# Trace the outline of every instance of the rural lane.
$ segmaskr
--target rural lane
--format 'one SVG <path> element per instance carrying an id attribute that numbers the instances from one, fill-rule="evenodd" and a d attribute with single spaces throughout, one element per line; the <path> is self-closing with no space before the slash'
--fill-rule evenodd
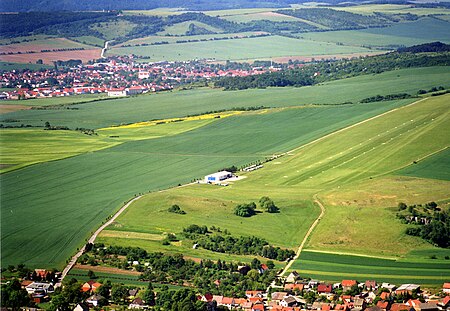
<path id="1" fill-rule="evenodd" d="M 325 208 L 318 198 L 316 193 L 313 197 L 315 203 L 320 207 L 321 211 L 319 215 L 310 227 L 300 245 L 294 257 L 289 261 L 285 267 L 277 276 L 280 277 L 284 276 L 288 270 L 289 270 L 293 263 L 294 262 L 298 259 L 303 249 L 303 248 L 312 232 L 325 213 Z M 271 287 L 279 287 L 275 285 L 275 279 L 269 286 L 267 290 L 268 293 L 270 288 Z"/>
<path id="2" fill-rule="evenodd" d="M 129 201 L 123 206 L 122 206 L 116 214 L 100 227 L 97 229 L 89 239 L 86 244 L 88 243 L 92 243 L 93 244 L 99 233 L 115 221 L 119 215 L 125 211 L 131 204 L 141 198 L 144 195 L 141 195 L 134 198 Z M 60 283 L 56 283 L 56 287 L 60 287 L 63 280 L 76 263 L 78 259 L 84 252 L 86 245 L 84 245 L 71 259 L 68 264 L 63 270 Z"/>

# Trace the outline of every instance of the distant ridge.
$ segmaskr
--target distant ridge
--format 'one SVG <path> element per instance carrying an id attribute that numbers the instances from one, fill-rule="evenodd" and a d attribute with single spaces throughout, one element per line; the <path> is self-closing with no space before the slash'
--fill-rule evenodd
<path id="1" fill-rule="evenodd" d="M 0 12 L 17 12 L 40 11 L 62 11 L 60 10 L 73 11 L 124 10 L 149 10 L 163 7 L 176 8 L 181 8 L 189 10 L 210 10 L 231 9 L 264 7 L 269 8 L 275 8 L 288 7 L 292 4 L 298 4 L 311 1 L 309 0 L 123 0 L 119 1 L 115 0 L 99 0 L 95 1 L 87 0 L 62 0 L 58 1 L 48 0 L 2 0 L 0 3 Z M 325 2 L 331 4 L 340 4 L 343 0 L 326 0 Z M 353 2 L 359 3 L 363 0 L 354 0 Z"/>
<path id="2" fill-rule="evenodd" d="M 450 52 L 450 46 L 449 44 L 445 44 L 441 42 L 430 42 L 432 43 L 428 43 L 412 46 L 411 47 L 399 48 L 397 51 L 400 53 L 416 53 L 437 52 Z"/>

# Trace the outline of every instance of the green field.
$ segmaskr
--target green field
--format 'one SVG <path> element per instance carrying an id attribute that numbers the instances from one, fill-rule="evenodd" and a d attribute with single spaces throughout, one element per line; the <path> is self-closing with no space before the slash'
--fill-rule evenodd
<path id="1" fill-rule="evenodd" d="M 406 261 L 378 258 L 336 254 L 319 252 L 312 252 L 307 250 L 302 252 L 299 260 L 295 262 L 291 269 L 299 272 L 302 277 L 310 277 L 330 281 L 343 281 L 341 279 L 354 278 L 361 282 L 370 279 L 379 282 L 389 282 L 395 284 L 400 284 L 410 282 L 420 284 L 423 286 L 441 286 L 450 276 L 450 261 L 448 260 L 415 261 L 411 260 Z"/>
<path id="2" fill-rule="evenodd" d="M 298 36 L 309 40 L 343 44 L 346 45 L 361 46 L 377 48 L 396 48 L 400 46 L 410 46 L 435 41 L 450 43 L 450 36 L 447 31 L 450 27 L 450 23 L 430 18 L 424 18 L 417 21 L 392 25 L 385 28 L 337 31 L 301 33 Z"/>
<path id="3" fill-rule="evenodd" d="M 215 33 L 219 33 L 223 31 L 224 30 L 209 25 L 207 24 L 196 21 L 188 21 L 175 24 L 171 26 L 166 27 L 164 30 L 158 33 L 160 35 L 165 35 L 165 36 L 169 35 L 182 36 L 186 34 L 186 33 L 189 29 L 190 24 L 194 24 L 194 25 Z"/>
<path id="4" fill-rule="evenodd" d="M 61 265 L 98 224 L 128 199 L 136 194 L 165 188 L 190 181 L 229 165 L 243 165 L 277 152 L 285 151 L 336 129 L 404 104 L 409 101 L 365 105 L 296 109 L 264 114 L 254 113 L 221 119 L 192 131 L 173 136 L 125 143 L 118 146 L 54 162 L 43 163 L 2 175 L 2 264 L 23 260 L 28 265 Z M 41 223 L 50 221 L 54 225 L 43 231 Z M 29 208 L 29 202 L 33 202 L 33 210 Z M 33 236 L 27 234 L 31 231 Z"/>
<path id="5" fill-rule="evenodd" d="M 450 10 L 442 8 L 416 8 L 411 5 L 385 4 L 368 4 L 366 5 L 359 5 L 344 7 L 332 7 L 332 9 L 345 11 L 358 14 L 369 15 L 373 14 L 374 12 L 378 12 L 392 14 L 408 14 L 408 13 L 421 16 L 431 15 L 438 14 L 450 14 Z"/>
<path id="6" fill-rule="evenodd" d="M 104 43 L 104 40 L 93 36 L 80 36 L 78 37 L 74 37 L 70 38 L 71 40 L 83 43 L 88 45 L 95 46 L 103 47 Z"/>
<path id="7" fill-rule="evenodd" d="M 101 128 L 113 125 L 184 116 L 222 109 L 231 109 L 235 107 L 251 107 L 255 106 L 278 107 L 314 104 L 338 104 L 348 101 L 357 102 L 369 96 L 403 93 L 415 94 L 419 89 L 427 89 L 438 86 L 450 87 L 450 69 L 446 67 L 431 67 L 429 68 L 419 68 L 391 71 L 376 75 L 369 75 L 334 81 L 310 87 L 294 88 L 274 88 L 224 92 L 220 90 L 207 88 L 185 91 L 178 91 L 96 102 L 71 106 L 79 110 L 44 110 L 22 111 L 0 115 L 0 122 L 5 123 L 5 119 L 14 119 L 26 124 L 42 126 L 47 120 L 53 125 L 65 125 L 71 128 L 81 127 L 88 128 Z"/>
<path id="8" fill-rule="evenodd" d="M 258 20 L 267 20 L 277 22 L 287 21 L 290 22 L 301 21 L 298 18 L 291 16 L 273 12 L 260 12 L 256 13 L 251 13 L 231 15 L 222 16 L 222 18 L 230 21 L 242 23 Z"/>
<path id="9" fill-rule="evenodd" d="M 387 184 L 386 175 L 420 157 L 449 144 L 449 138 L 444 136 L 436 137 L 439 132 L 449 130 L 448 95 L 426 99 L 351 128 L 290 152 L 285 156 L 267 164 L 263 170 L 245 174 L 247 178 L 228 187 L 221 187 L 196 185 L 148 195 L 136 202 L 123 214 L 100 236 L 99 241 L 109 244 L 130 245 L 161 250 L 161 238 L 168 232 L 177 233 L 190 224 L 212 225 L 245 235 L 256 234 L 274 244 L 286 247 L 293 247 L 301 241 L 311 221 L 317 214 L 317 207 L 307 204 L 313 193 L 322 193 L 327 211 L 307 243 L 308 249 L 372 255 L 379 258 L 307 252 L 291 268 L 300 271 L 301 275 L 327 280 L 340 280 L 344 278 L 371 279 L 396 283 L 417 282 L 426 286 L 440 284 L 450 277 L 447 271 L 450 263 L 442 257 L 450 254 L 448 250 L 437 249 L 425 241 L 404 234 L 405 227 L 395 218 L 393 210 L 359 192 L 370 189 L 380 198 L 393 188 L 392 183 L 404 189 L 405 181 L 396 179 Z M 256 201 L 261 195 L 269 195 L 280 207 L 282 212 L 276 215 L 264 214 L 245 219 L 236 218 L 232 213 L 232 207 L 241 202 Z M 448 199 L 448 182 L 432 182 L 425 180 L 408 180 L 408 186 L 414 189 L 412 194 L 405 191 L 400 194 L 410 200 Z M 193 257 L 212 258 L 202 250 L 195 250 L 182 242 L 165 248 L 169 252 L 181 252 Z M 179 204 L 187 215 L 169 215 L 166 209 L 173 204 Z M 339 201 L 341 192 L 347 192 L 354 201 L 344 204 Z M 439 260 L 429 260 L 430 254 L 438 254 Z M 135 234 L 146 234 L 146 238 L 136 238 Z M 388 196 L 392 202 L 396 202 L 395 198 Z M 323 259 L 313 259 L 313 254 Z M 234 122 L 234 118 L 229 118 L 227 122 Z M 243 133 L 249 131 L 241 127 Z M 273 121 L 267 123 L 276 126 Z"/>
<path id="10" fill-rule="evenodd" d="M 130 22 L 125 20 L 119 20 L 115 21 L 111 21 L 98 23 L 91 27 L 92 29 L 101 33 L 106 40 L 111 40 L 118 37 L 124 37 L 133 30 L 136 24 Z"/>
<path id="11" fill-rule="evenodd" d="M 69 105 L 76 103 L 82 103 L 99 100 L 100 99 L 106 99 L 108 98 L 106 94 L 84 94 L 82 95 L 78 95 L 61 97 L 43 98 L 32 99 L 24 100 L 9 100 L 1 102 L 4 105 L 14 105 L 35 106 L 37 107 L 42 106 Z M 26 64 L 19 64 L 25 67 L 26 67 Z M 48 67 L 45 65 L 38 65 L 41 66 Z"/>
<path id="12" fill-rule="evenodd" d="M 270 37 L 248 38 L 236 40 L 227 40 L 184 43 L 177 45 L 176 50 L 169 44 L 146 47 L 131 47 L 113 48 L 107 52 L 110 55 L 127 55 L 132 53 L 143 57 L 151 61 L 174 60 L 210 59 L 219 60 L 247 60 L 276 57 L 312 56 L 323 55 L 329 55 L 355 53 L 369 53 L 373 51 L 360 47 L 343 46 L 322 42 L 291 38 L 279 36 L 268 36 Z"/>
<path id="13" fill-rule="evenodd" d="M 23 52 L 30 51 L 35 51 L 39 52 L 42 50 L 63 49 L 76 48 L 82 48 L 89 49 L 93 47 L 91 46 L 77 42 L 64 38 L 60 38 L 36 36 L 37 37 L 31 37 L 28 39 L 24 39 L 18 43 L 11 43 L 6 45 L 2 45 L 1 52 L 8 52 L 10 51 L 15 52 L 19 51 Z"/>
<path id="14" fill-rule="evenodd" d="M 94 136 L 89 136 L 79 132 L 69 131 L 47 131 L 43 129 L 2 129 L 0 135 L 0 143 L 2 146 L 0 153 L 0 172 L 2 173 L 36 163 L 51 161 L 63 158 L 71 157 L 83 153 L 110 147 L 118 143 L 116 142 Z"/>
<path id="15" fill-rule="evenodd" d="M 445 180 L 450 182 L 450 173 L 448 169 L 450 166 L 450 149 L 446 147 L 446 149 L 430 157 L 418 162 L 418 164 L 413 164 L 397 172 L 397 174 L 407 176 L 411 176 L 423 178 L 432 178 Z"/>
<path id="16" fill-rule="evenodd" d="M 150 36 L 142 38 L 135 39 L 128 41 L 124 42 L 122 45 L 150 44 L 158 42 L 162 42 L 177 43 L 177 41 L 188 40 L 202 40 L 206 39 L 207 40 L 215 38 L 229 38 L 247 36 L 255 35 L 261 32 L 240 32 L 238 33 L 223 33 L 204 35 L 182 36 Z"/>
<path id="17" fill-rule="evenodd" d="M 22 70 L 24 69 L 35 70 L 40 70 L 41 68 L 48 69 L 53 67 L 53 66 L 42 64 L 21 63 L 1 62 L 0 63 L 0 71 Z M 2 103 L 2 104 L 6 103 L 7 105 L 10 101 L 6 102 Z M 10 90 L 12 89 L 7 89 Z"/>

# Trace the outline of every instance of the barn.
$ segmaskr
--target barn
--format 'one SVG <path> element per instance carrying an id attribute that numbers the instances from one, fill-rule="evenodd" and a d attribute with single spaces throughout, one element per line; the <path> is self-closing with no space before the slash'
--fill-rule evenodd
<path id="1" fill-rule="evenodd" d="M 232 173 L 227 171 L 221 171 L 219 172 L 205 176 L 204 180 L 206 184 L 207 183 L 217 183 L 226 179 L 232 177 Z"/>

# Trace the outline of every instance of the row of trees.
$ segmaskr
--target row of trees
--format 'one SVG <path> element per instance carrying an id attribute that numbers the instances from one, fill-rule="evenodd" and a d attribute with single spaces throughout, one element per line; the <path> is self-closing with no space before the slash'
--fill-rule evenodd
<path id="1" fill-rule="evenodd" d="M 244 255 L 258 255 L 267 258 L 282 261 L 292 258 L 295 254 L 293 250 L 284 249 L 270 245 L 266 240 L 254 236 L 248 237 L 242 236 L 238 237 L 234 237 L 230 235 L 225 236 L 219 234 L 199 236 L 194 241 L 198 246 L 215 252 Z"/>
<path id="2" fill-rule="evenodd" d="M 311 85 L 328 81 L 368 74 L 375 74 L 396 69 L 418 67 L 441 66 L 450 66 L 450 52 L 430 53 L 402 53 L 394 52 L 389 54 L 367 57 L 363 57 L 350 60 L 346 59 L 334 61 L 326 61 L 318 62 L 298 68 L 252 76 L 242 77 L 228 77 L 220 78 L 215 81 L 215 86 L 224 88 L 224 90 L 239 90 L 251 88 L 279 87 L 292 86 L 302 86 Z"/>

